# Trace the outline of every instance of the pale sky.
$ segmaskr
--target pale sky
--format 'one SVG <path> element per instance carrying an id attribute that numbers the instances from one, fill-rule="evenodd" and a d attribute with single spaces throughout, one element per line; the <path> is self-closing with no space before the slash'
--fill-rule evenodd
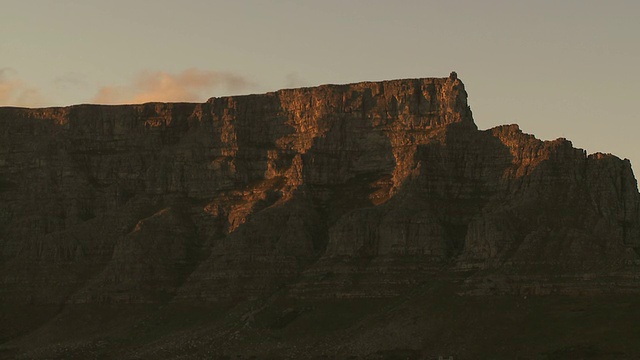
<path id="1" fill-rule="evenodd" d="M 518 123 L 524 131 L 546 140 L 564 136 L 589 152 L 610 152 L 640 165 L 640 115 L 636 101 L 640 93 L 640 0 L 512 0 L 406 1 L 346 0 L 279 1 L 129 0 L 0 0 L 0 105 L 55 106 L 83 103 L 123 103 L 153 101 L 205 101 L 208 97 L 263 92 L 292 87 L 404 78 L 445 77 L 454 69 L 466 85 L 476 124 L 482 129 L 508 123 Z"/>

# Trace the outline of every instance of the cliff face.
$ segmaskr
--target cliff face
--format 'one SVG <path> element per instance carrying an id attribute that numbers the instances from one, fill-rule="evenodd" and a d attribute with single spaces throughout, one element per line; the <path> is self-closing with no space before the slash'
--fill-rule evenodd
<path id="1" fill-rule="evenodd" d="M 542 141 L 522 133 L 515 124 L 479 132 L 473 121 L 462 81 L 454 78 L 402 80 L 286 90 L 260 95 L 214 98 L 203 104 L 151 104 L 124 106 L 81 105 L 64 108 L 32 109 L 0 108 L 0 297 L 4 303 L 64 303 L 191 301 L 255 298 L 283 289 L 296 298 L 394 296 L 427 278 L 465 280 L 459 291 L 466 294 L 639 292 L 640 198 L 629 161 L 602 154 L 588 155 L 565 139 Z"/>

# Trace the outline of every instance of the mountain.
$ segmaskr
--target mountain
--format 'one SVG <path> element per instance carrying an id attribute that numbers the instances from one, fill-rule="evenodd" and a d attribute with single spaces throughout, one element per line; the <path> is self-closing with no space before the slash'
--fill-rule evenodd
<path id="1" fill-rule="evenodd" d="M 608 154 L 588 154 L 565 139 L 541 141 L 512 124 L 480 131 L 474 123 L 463 84 L 454 72 L 447 78 L 410 79 L 282 90 L 260 95 L 213 98 L 204 103 L 155 103 L 115 106 L 87 105 L 40 109 L 0 108 L 0 301 L 4 325 L 0 332 L 0 356 L 34 358 L 199 358 L 216 356 L 303 357 L 427 358 L 450 354 L 463 358 L 528 356 L 545 358 L 622 357 L 640 354 L 640 346 L 625 343 L 639 332 L 632 309 L 640 303 L 640 196 L 630 162 Z M 546 320 L 557 325 L 556 341 L 535 334 Z M 485 329 L 493 321 L 509 333 Z M 516 340 L 516 334 L 529 334 L 529 341 Z"/>

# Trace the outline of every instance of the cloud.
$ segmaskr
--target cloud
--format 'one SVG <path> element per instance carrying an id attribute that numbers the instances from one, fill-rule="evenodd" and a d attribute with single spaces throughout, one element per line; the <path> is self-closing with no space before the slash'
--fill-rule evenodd
<path id="1" fill-rule="evenodd" d="M 71 87 L 83 87 L 87 85 L 87 83 L 83 74 L 73 72 L 69 72 L 54 79 L 54 84 L 58 87 L 66 88 Z"/>
<path id="2" fill-rule="evenodd" d="M 107 86 L 109 87 L 101 87 L 92 100 L 93 103 L 106 104 L 116 104 L 120 103 L 133 102 L 127 100 L 130 90 L 124 87 Z"/>
<path id="3" fill-rule="evenodd" d="M 201 70 L 194 68 L 190 68 L 178 74 L 173 74 L 161 71 L 151 72 L 146 71 L 139 74 L 132 84 L 124 86 L 107 86 L 100 88 L 93 100 L 96 103 L 108 104 L 129 103 L 160 102 L 192 102 L 201 101 L 210 96 L 212 91 L 218 89 L 233 92 L 242 91 L 256 86 L 254 83 L 241 76 L 232 73 Z"/>
<path id="4" fill-rule="evenodd" d="M 290 88 L 300 87 L 304 86 L 308 84 L 305 80 L 301 78 L 297 72 L 293 72 L 286 75 L 286 86 Z"/>
<path id="5" fill-rule="evenodd" d="M 14 69 L 8 68 L 0 68 L 0 105 L 5 106 L 23 106 L 28 107 L 41 106 L 46 103 L 39 90 L 26 84 L 21 80 L 16 77 L 17 73 Z"/>

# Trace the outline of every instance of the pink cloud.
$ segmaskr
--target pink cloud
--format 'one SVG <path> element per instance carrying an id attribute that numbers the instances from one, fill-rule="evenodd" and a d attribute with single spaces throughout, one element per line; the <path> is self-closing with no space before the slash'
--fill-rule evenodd
<path id="1" fill-rule="evenodd" d="M 43 106 L 45 102 L 39 90 L 30 86 L 16 77 L 16 71 L 10 68 L 2 68 L 0 71 L 0 106 L 22 106 L 26 107 Z"/>
<path id="2" fill-rule="evenodd" d="M 146 71 L 139 74 L 131 85 L 121 86 L 107 86 L 100 88 L 92 102 L 107 104 L 156 102 L 192 102 L 201 101 L 211 96 L 211 92 L 216 89 L 221 89 L 232 92 L 245 90 L 254 87 L 254 83 L 241 76 L 232 73 L 201 70 L 190 68 L 178 74 L 173 74 L 161 71 L 151 72 Z"/>

